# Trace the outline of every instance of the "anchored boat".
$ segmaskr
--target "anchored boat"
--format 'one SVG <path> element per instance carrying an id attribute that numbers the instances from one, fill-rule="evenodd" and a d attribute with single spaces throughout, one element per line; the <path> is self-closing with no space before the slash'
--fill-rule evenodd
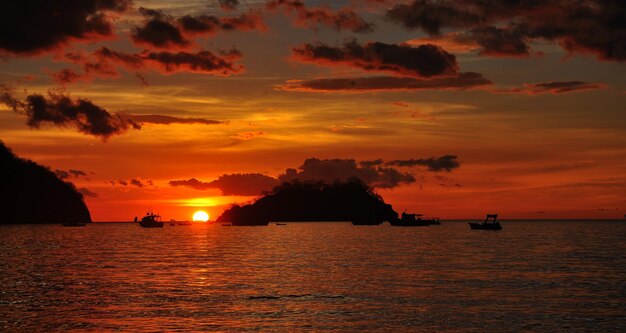
<path id="1" fill-rule="evenodd" d="M 487 214 L 485 221 L 481 223 L 477 222 L 470 222 L 469 224 L 471 229 L 474 230 L 501 230 L 502 228 L 501 224 L 497 221 L 497 218 L 498 214 Z"/>
<path id="2" fill-rule="evenodd" d="M 403 211 L 401 218 L 394 221 L 390 221 L 391 226 L 420 226 L 441 225 L 439 218 L 424 218 L 422 214 L 410 214 Z"/>
<path id="3" fill-rule="evenodd" d="M 149 228 L 163 228 L 164 222 L 161 221 L 161 216 L 158 215 L 153 213 L 152 211 L 148 211 L 144 217 L 139 221 L 139 225 L 142 227 Z M 135 217 L 134 221 L 136 222 L 138 221 L 137 217 Z"/>

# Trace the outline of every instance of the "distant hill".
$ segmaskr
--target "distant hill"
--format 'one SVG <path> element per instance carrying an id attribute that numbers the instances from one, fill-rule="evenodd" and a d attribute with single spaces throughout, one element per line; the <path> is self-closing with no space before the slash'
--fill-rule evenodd
<path id="1" fill-rule="evenodd" d="M 381 222 L 396 219 L 398 215 L 389 204 L 386 204 L 380 196 L 374 193 L 373 189 L 357 179 L 352 179 L 346 182 L 336 182 L 332 184 L 326 184 L 322 182 L 301 182 L 297 181 L 281 184 L 252 204 L 241 206 L 235 205 L 225 211 L 216 221 L 221 222 L 230 222 L 234 225 L 263 225 L 271 221 L 350 221 L 360 224 L 377 224 Z"/>
<path id="2" fill-rule="evenodd" d="M 91 218 L 82 196 L 71 183 L 67 183 L 57 177 L 51 170 L 32 161 L 18 157 L 0 140 L 0 224 L 43 223 L 82 222 L 91 222 Z"/>

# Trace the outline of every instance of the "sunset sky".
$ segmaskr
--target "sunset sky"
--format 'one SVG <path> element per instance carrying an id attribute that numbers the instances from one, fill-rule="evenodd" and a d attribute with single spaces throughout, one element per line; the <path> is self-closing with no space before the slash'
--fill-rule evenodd
<path id="1" fill-rule="evenodd" d="M 247 202 L 284 180 L 361 177 L 400 213 L 405 210 L 443 218 L 478 218 L 492 212 L 506 218 L 622 218 L 626 212 L 626 10 L 625 1 L 563 0 L 516 1 L 470 0 L 236 1 L 96 0 L 44 2 L 27 0 L 0 3 L 0 139 L 18 155 L 49 167 L 82 191 L 94 221 L 127 221 L 151 208 L 167 219 L 190 219 L 196 210 L 205 209 L 213 219 L 232 203 Z"/>

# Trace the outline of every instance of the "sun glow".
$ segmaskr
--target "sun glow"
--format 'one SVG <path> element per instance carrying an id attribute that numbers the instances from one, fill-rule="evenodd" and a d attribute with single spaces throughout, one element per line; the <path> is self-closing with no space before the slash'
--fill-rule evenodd
<path id="1" fill-rule="evenodd" d="M 198 222 L 207 222 L 209 219 L 209 215 L 204 211 L 198 211 L 194 213 L 193 217 L 193 221 Z"/>

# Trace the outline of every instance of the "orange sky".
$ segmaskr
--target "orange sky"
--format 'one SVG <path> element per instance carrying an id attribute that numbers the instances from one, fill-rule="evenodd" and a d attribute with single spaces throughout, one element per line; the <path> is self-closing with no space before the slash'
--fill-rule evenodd
<path id="1" fill-rule="evenodd" d="M 219 188 L 201 189 L 169 185 L 170 181 L 194 178 L 207 183 L 229 174 L 258 173 L 277 178 L 288 168 L 298 168 L 308 158 L 394 161 L 455 155 L 460 165 L 448 171 L 430 169 L 424 165 L 396 169 L 413 176 L 415 180 L 376 190 L 398 211 L 409 210 L 443 218 L 476 218 L 495 211 L 503 218 L 622 218 L 626 212 L 626 71 L 623 54 L 610 57 L 579 42 L 578 48 L 564 48 L 564 41 L 577 39 L 576 32 L 555 39 L 526 37 L 527 54 L 498 54 L 492 49 L 464 46 L 443 37 L 434 38 L 424 29 L 407 29 L 387 14 L 397 2 L 356 1 L 344 2 L 306 1 L 304 9 L 327 15 L 317 21 L 302 20 L 297 9 L 282 7 L 268 9 L 264 2 L 241 1 L 237 9 L 225 10 L 212 1 L 137 1 L 120 11 L 105 11 L 113 29 L 109 36 L 76 35 L 27 52 L 0 41 L 0 83 L 16 98 L 25 102 L 27 95 L 55 93 L 87 100 L 115 115 L 163 115 L 184 119 L 203 119 L 206 123 L 169 123 L 142 122 L 140 130 L 130 128 L 105 138 L 80 131 L 70 121 L 59 126 L 43 121 L 38 128 L 27 126 L 28 114 L 13 111 L 9 105 L 0 104 L 0 139 L 17 154 L 58 170 L 80 170 L 86 174 L 67 179 L 93 195 L 84 197 L 95 221 L 127 221 L 151 208 L 167 219 L 189 219 L 197 209 L 206 210 L 215 219 L 227 205 L 254 200 L 254 196 L 224 194 Z M 162 11 L 158 19 L 180 29 L 179 19 L 185 15 L 213 15 L 219 18 L 253 15 L 260 20 L 251 26 L 223 27 L 211 33 L 183 34 L 189 44 L 160 46 L 138 41 L 137 30 L 158 17 L 139 12 L 141 6 Z M 173 68 L 151 58 L 150 52 L 197 52 L 204 49 L 235 67 L 201 71 L 189 64 Z M 346 56 L 347 45 L 359 45 L 367 52 L 377 52 L 372 43 L 379 42 L 411 59 L 389 65 L 384 58 L 320 58 L 322 45 Z M 432 66 L 413 51 L 420 45 L 441 42 L 437 52 L 451 55 L 457 65 L 432 75 Z M 133 64 L 107 58 L 116 75 L 85 71 L 85 63 L 99 59 L 95 53 L 102 47 L 134 57 Z M 339 26 L 332 15 L 345 10 L 374 25 L 372 31 L 362 32 L 357 19 Z M 468 87 L 457 75 L 469 72 L 477 73 L 490 83 Z M 83 77 L 70 82 L 54 81 L 55 74 L 67 67 Z M 378 76 L 395 83 L 402 79 L 402 88 L 381 85 Z M 444 32 L 469 31 L 471 27 L 443 26 Z M 307 85 L 324 78 L 325 91 Z M 296 54 L 306 43 L 316 53 Z M 519 16 L 532 22 L 536 19 L 519 8 Z M 67 53 L 82 54 L 83 60 L 71 60 Z M 462 88 L 450 86 L 450 81 L 463 84 Z M 336 79 L 348 79 L 341 87 Z M 234 47 L 240 54 L 229 53 Z"/>

